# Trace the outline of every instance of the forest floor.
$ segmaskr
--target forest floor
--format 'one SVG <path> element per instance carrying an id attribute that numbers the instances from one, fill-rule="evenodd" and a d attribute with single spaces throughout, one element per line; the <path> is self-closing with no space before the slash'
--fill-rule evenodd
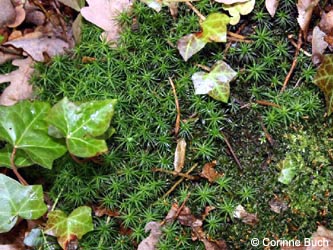
<path id="1" fill-rule="evenodd" d="M 72 53 L 54 57 L 48 64 L 38 64 L 31 82 L 36 90 L 36 98 L 54 104 L 66 96 L 72 101 L 100 100 L 109 98 L 118 100 L 112 125 L 116 132 L 108 141 L 109 152 L 102 156 L 100 164 L 91 162 L 77 163 L 67 155 L 55 161 L 52 171 L 39 167 L 34 171 L 22 168 L 22 173 L 30 183 L 42 183 L 51 200 L 58 200 L 57 206 L 65 212 L 82 205 L 100 206 L 112 211 L 114 215 L 94 216 L 94 231 L 86 234 L 80 242 L 81 249 L 135 249 L 141 241 L 149 235 L 145 230 L 145 225 L 152 221 L 162 221 L 174 203 L 181 205 L 184 201 L 195 216 L 200 217 L 208 205 L 214 207 L 203 221 L 203 229 L 209 239 L 224 240 L 230 249 L 265 249 L 262 244 L 258 247 L 251 246 L 251 239 L 300 239 L 309 238 L 319 225 L 331 226 L 332 189 L 333 185 L 332 158 L 332 117 L 325 117 L 325 100 L 319 89 L 312 83 L 317 68 L 311 63 L 311 58 L 300 51 L 297 65 L 285 91 L 281 93 L 281 88 L 292 64 L 295 48 L 288 35 L 297 41 L 299 29 L 296 19 L 297 9 L 293 0 L 281 1 L 275 17 L 271 18 L 265 8 L 264 1 L 258 0 L 254 10 L 230 30 L 236 32 L 242 26 L 240 33 L 252 42 L 210 43 L 187 62 L 183 61 L 175 45 L 181 37 L 200 29 L 197 15 L 185 5 L 180 5 L 178 18 L 174 21 L 167 8 L 158 13 L 139 1 L 134 5 L 129 22 L 135 17 L 138 25 L 123 30 L 118 47 L 112 49 L 99 39 L 100 30 L 89 23 L 84 23 L 81 43 L 74 48 Z M 191 76 L 202 69 L 200 65 L 211 67 L 218 60 L 225 60 L 237 73 L 236 79 L 230 83 L 230 99 L 228 103 L 217 101 L 207 95 L 195 95 Z M 191 229 L 176 222 L 164 227 L 157 249 L 205 249 L 204 243 L 192 240 Z M 197 177 L 193 180 L 184 179 L 172 192 L 167 193 L 181 177 L 166 172 L 173 170 L 177 141 L 182 138 L 187 142 L 184 173 L 197 164 L 189 175 Z M 200 175 L 205 164 L 215 161 L 219 178 L 211 182 Z M 234 211 L 239 204 L 252 214 L 256 214 L 256 220 L 248 223 L 234 217 Z M 219 4 L 204 0 L 194 5 L 200 12 L 206 14 L 219 10 Z M 179 103 L 180 115 L 180 132 L 175 136 L 175 121 L 177 114 L 174 94 L 169 78 L 173 81 Z M 292 171 L 294 175 L 284 185 L 281 174 L 282 168 Z M 0 68 L 1 73 L 9 72 L 12 68 L 9 63 Z M 302 49 L 311 51 L 310 46 L 306 45 Z M 152 171 L 157 168 L 163 172 Z"/>

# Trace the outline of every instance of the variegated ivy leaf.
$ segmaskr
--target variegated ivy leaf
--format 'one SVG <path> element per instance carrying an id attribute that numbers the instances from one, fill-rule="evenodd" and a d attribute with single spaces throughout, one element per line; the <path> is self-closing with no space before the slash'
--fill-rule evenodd
<path id="1" fill-rule="evenodd" d="M 316 75 L 314 79 L 314 83 L 323 91 L 325 98 L 328 115 L 331 115 L 333 111 L 333 56 L 332 54 L 328 54 L 324 56 L 324 59 L 322 63 L 318 69 Z"/>
<path id="2" fill-rule="evenodd" d="M 230 19 L 227 15 L 219 13 L 211 13 L 201 24 L 201 26 L 203 30 L 202 33 L 202 39 L 207 41 L 207 42 L 211 41 L 218 42 L 226 42 L 227 40 L 227 24 L 229 23 Z"/>
<path id="3" fill-rule="evenodd" d="M 242 3 L 237 3 L 229 5 L 223 4 L 223 6 L 222 8 L 227 11 L 228 11 L 231 16 L 230 23 L 232 25 L 236 25 L 240 20 L 240 15 L 246 15 L 250 13 L 254 8 L 255 4 L 255 0 L 249 0 L 249 1 Z"/>
<path id="4" fill-rule="evenodd" d="M 202 37 L 195 34 L 189 34 L 179 39 L 177 46 L 179 52 L 185 61 L 186 61 L 191 57 L 198 52 L 206 45 L 206 41 L 202 39 Z"/>
<path id="5" fill-rule="evenodd" d="M 209 73 L 203 72 L 197 72 L 192 76 L 192 80 L 194 84 L 195 94 L 208 94 L 213 98 L 220 101 L 227 103 L 229 98 L 230 92 L 230 88 L 229 83 L 234 79 L 237 74 L 228 64 L 222 61 L 218 61 L 213 67 Z"/>
<path id="6" fill-rule="evenodd" d="M 71 102 L 66 98 L 65 98 L 54 106 L 53 106 L 46 119 L 51 126 L 49 128 L 49 134 L 57 138 L 65 138 L 67 147 L 70 153 L 76 156 L 83 157 L 92 157 L 107 151 L 107 146 L 105 140 L 101 139 L 105 133 L 111 133 L 108 130 L 110 126 L 110 122 L 114 114 L 114 108 L 117 100 L 108 100 L 92 101 L 78 104 Z"/>
<path id="7" fill-rule="evenodd" d="M 66 247 L 71 241 L 82 238 L 82 236 L 88 232 L 93 230 L 93 226 L 91 212 L 91 208 L 86 206 L 77 207 L 68 217 L 64 212 L 60 210 L 51 211 L 48 215 L 48 219 L 45 230 L 45 233 L 57 237 L 60 245 L 63 249 L 70 249 Z"/>
<path id="8" fill-rule="evenodd" d="M 177 47 L 182 57 L 186 61 L 191 57 L 198 52 L 209 42 L 226 42 L 227 36 L 227 25 L 230 19 L 227 15 L 218 13 L 211 13 L 201 24 L 202 31 L 197 33 L 190 34 L 183 37 L 178 41 Z"/>
<path id="9" fill-rule="evenodd" d="M 300 169 L 304 168 L 305 164 L 303 159 L 301 155 L 299 153 L 295 154 L 291 153 L 288 153 L 285 158 L 285 159 L 279 162 L 277 166 L 277 168 L 281 170 L 280 175 L 279 173 L 278 181 L 284 184 L 289 184 L 294 178 L 300 170 Z"/>
<path id="10" fill-rule="evenodd" d="M 43 215 L 47 211 L 47 207 L 44 202 L 42 186 L 38 185 L 28 186 L 24 186 L 19 183 L 6 175 L 0 174 L 0 233 L 8 232 L 14 227 L 19 217 L 26 219 L 37 219 Z"/>

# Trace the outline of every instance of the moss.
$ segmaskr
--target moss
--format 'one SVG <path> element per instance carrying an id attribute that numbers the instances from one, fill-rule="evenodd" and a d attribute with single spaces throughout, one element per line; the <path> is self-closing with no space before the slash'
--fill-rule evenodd
<path id="1" fill-rule="evenodd" d="M 206 219 L 204 228 L 212 238 L 224 238 L 233 249 L 251 249 L 250 239 L 277 236 L 281 238 L 307 237 L 315 230 L 317 221 L 324 222 L 329 218 L 320 213 L 322 208 L 332 205 L 330 200 L 322 195 L 332 184 L 328 167 L 320 169 L 320 162 L 313 163 L 314 159 L 328 159 L 327 151 L 331 146 L 328 142 L 331 135 L 326 131 L 332 122 L 328 121 L 321 134 L 317 135 L 315 130 L 324 125 L 323 115 L 324 107 L 322 95 L 311 84 L 314 70 L 309 58 L 302 56 L 287 91 L 280 95 L 280 89 L 291 62 L 294 49 L 285 38 L 286 31 L 296 32 L 296 23 L 289 21 L 291 16 L 296 16 L 294 1 L 282 1 L 276 19 L 271 19 L 264 8 L 264 1 L 258 1 L 255 11 L 247 17 L 249 22 L 244 33 L 253 39 L 253 44 L 233 43 L 227 54 L 223 54 L 224 46 L 220 44 L 209 44 L 186 64 L 172 45 L 183 35 L 199 30 L 198 18 L 182 4 L 180 8 L 180 16 L 175 22 L 165 8 L 159 14 L 137 2 L 131 15 L 137 17 L 138 29 L 125 28 L 118 48 L 112 49 L 98 38 L 100 30 L 89 24 L 84 24 L 82 43 L 74 49 L 73 54 L 54 58 L 49 65 L 37 64 L 37 72 L 32 81 L 38 92 L 38 98 L 53 103 L 66 96 L 75 101 L 96 99 L 115 98 L 119 100 L 114 124 L 117 133 L 108 141 L 109 151 L 104 157 L 101 165 L 91 163 L 77 164 L 67 156 L 56 161 L 52 171 L 40 170 L 46 180 L 50 198 L 54 200 L 59 197 L 58 207 L 67 211 L 84 204 L 101 204 L 110 209 L 120 211 L 120 216 L 116 218 L 94 218 L 95 231 L 86 235 L 80 243 L 84 249 L 130 249 L 147 235 L 144 231 L 144 225 L 150 220 L 162 220 L 174 201 L 182 202 L 190 192 L 190 198 L 187 203 L 195 214 L 200 215 L 207 204 L 217 207 Z M 196 162 L 200 165 L 193 173 L 198 175 L 204 163 L 217 159 L 216 169 L 225 175 L 215 183 L 211 184 L 204 179 L 193 182 L 184 181 L 169 197 L 161 198 L 177 179 L 165 174 L 152 172 L 152 168 L 159 167 L 171 170 L 176 142 L 173 133 L 176 114 L 174 98 L 168 77 L 174 79 L 180 104 L 182 119 L 179 137 L 185 138 L 188 144 L 185 171 Z M 239 74 L 237 80 L 231 83 L 231 101 L 227 104 L 219 103 L 207 96 L 195 96 L 190 76 L 199 69 L 196 64 L 214 65 L 214 61 L 223 57 Z M 295 180 L 295 185 L 287 187 L 277 181 L 279 172 L 275 167 L 289 149 L 297 151 L 298 139 L 292 142 L 283 135 L 298 136 L 301 132 L 290 129 L 297 123 L 304 126 L 303 131 L 311 131 L 307 138 L 312 142 L 307 146 L 312 153 L 304 159 L 311 165 L 315 163 L 316 168 L 309 168 Z M 190 230 L 176 223 L 165 228 L 159 249 L 203 249 L 201 242 L 192 242 Z M 259 213 L 260 225 L 252 227 L 232 218 L 233 208 L 241 203 L 249 212 Z M 286 196 L 292 208 L 282 214 L 276 214 L 270 211 L 268 203 L 275 195 Z M 204 0 L 194 4 L 206 15 L 212 11 L 222 11 L 219 4 Z M 243 167 L 239 168 L 233 159 L 220 132 L 222 130 L 228 138 Z M 278 104 L 280 108 L 252 104 L 249 109 L 241 106 L 256 100 L 265 100 Z M 267 141 L 259 118 L 260 116 L 275 140 L 273 148 Z M 92 57 L 97 60 L 86 64 L 81 61 L 84 56 Z M 307 205 L 310 201 L 311 216 L 303 217 Z M 121 17 L 121 22 L 130 23 L 132 18 Z M 310 195 L 318 195 L 315 201 L 309 200 Z M 124 233 L 124 227 L 132 230 L 130 234 Z M 299 81 L 301 87 L 292 88 Z M 318 158 L 317 151 L 323 152 Z"/>

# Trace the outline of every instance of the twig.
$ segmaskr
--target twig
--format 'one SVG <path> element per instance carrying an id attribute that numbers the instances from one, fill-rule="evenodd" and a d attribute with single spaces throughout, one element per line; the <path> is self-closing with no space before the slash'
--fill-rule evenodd
<path id="1" fill-rule="evenodd" d="M 227 35 L 228 35 L 234 38 L 241 40 L 245 40 L 247 38 L 245 36 L 241 35 L 236 32 L 236 33 L 229 31 L 227 31 Z"/>
<path id="2" fill-rule="evenodd" d="M 180 207 L 179 207 L 175 216 L 175 220 L 177 218 L 185 206 L 185 205 L 191 194 L 192 193 L 188 193 Z"/>
<path id="3" fill-rule="evenodd" d="M 212 71 L 211 70 L 211 68 L 207 66 L 200 64 L 196 64 L 194 65 L 208 72 Z"/>
<path id="4" fill-rule="evenodd" d="M 256 100 L 255 102 L 260 105 L 269 106 L 275 107 L 277 108 L 281 108 L 281 106 L 277 104 L 264 100 Z"/>
<path id="5" fill-rule="evenodd" d="M 251 43 L 254 41 L 250 40 L 246 40 L 233 37 L 229 36 L 228 35 L 227 40 L 234 42 L 240 42 L 247 43 Z"/>
<path id="6" fill-rule="evenodd" d="M 186 5 L 192 9 L 195 13 L 201 20 L 202 21 L 203 21 L 207 18 L 205 16 L 201 14 L 199 10 L 189 2 L 185 2 Z"/>
<path id="7" fill-rule="evenodd" d="M 269 133 L 262 120 L 262 116 L 261 118 L 260 114 L 258 114 L 258 118 L 260 122 L 262 128 L 264 132 L 266 138 L 272 147 L 274 146 L 275 142 L 271 135 Z"/>
<path id="8" fill-rule="evenodd" d="M 153 171 L 156 172 L 161 172 L 174 175 L 175 176 L 180 176 L 190 180 L 195 180 L 199 178 L 199 177 L 194 176 L 182 173 L 176 171 L 172 171 L 164 169 L 158 168 L 154 168 Z"/>
<path id="9" fill-rule="evenodd" d="M 227 145 L 233 157 L 237 164 L 240 169 L 244 169 L 243 168 L 234 151 L 226 136 L 223 132 L 224 131 L 220 131 L 223 136 L 223 138 Z"/>
<path id="10" fill-rule="evenodd" d="M 226 46 L 223 52 L 223 58 L 225 58 L 227 53 L 231 46 L 232 42 L 230 40 L 226 45 Z M 235 34 L 239 35 L 242 30 L 246 27 L 247 23 L 248 22 L 244 22 L 238 29 Z"/>
<path id="11" fill-rule="evenodd" d="M 180 121 L 181 115 L 180 110 L 179 103 L 177 95 L 175 86 L 171 78 L 169 76 L 169 81 L 172 87 L 173 92 L 175 100 L 177 114 L 176 118 L 175 127 L 175 136 L 177 136 L 180 128 Z"/>
<path id="12" fill-rule="evenodd" d="M 183 177 L 177 181 L 162 197 L 163 198 L 167 197 L 170 193 L 172 193 L 175 189 L 185 178 L 186 177 Z M 186 175 L 189 175 L 198 165 L 198 163 L 195 163 L 186 173 Z"/>
<path id="13" fill-rule="evenodd" d="M 24 178 L 22 177 L 18 171 L 16 166 L 15 165 L 15 157 L 17 148 L 15 147 L 14 147 L 10 157 L 10 161 L 11 167 L 14 173 L 22 185 L 26 185 L 27 186 L 28 184 Z"/>
<path id="14" fill-rule="evenodd" d="M 302 32 L 300 31 L 299 33 L 297 45 L 293 61 L 290 69 L 286 77 L 282 87 L 280 93 L 284 92 L 284 91 L 286 88 L 292 74 L 297 64 L 297 61 L 300 49 L 302 45 Z"/>
<path id="15" fill-rule="evenodd" d="M 288 38 L 292 45 L 296 48 L 297 48 L 297 44 L 294 40 L 292 35 L 289 35 Z M 306 56 L 311 57 L 312 57 L 312 54 L 308 52 L 302 48 L 300 48 L 300 51 L 306 55 Z"/>

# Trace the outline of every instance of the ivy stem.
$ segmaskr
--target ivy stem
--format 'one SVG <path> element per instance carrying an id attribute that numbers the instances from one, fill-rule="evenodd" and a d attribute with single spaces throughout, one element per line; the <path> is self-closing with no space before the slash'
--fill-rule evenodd
<path id="1" fill-rule="evenodd" d="M 59 193 L 51 209 L 51 211 L 55 211 L 54 210 L 57 204 L 64 189 L 65 188 L 62 188 Z"/>
<path id="2" fill-rule="evenodd" d="M 192 4 L 191 2 L 186 1 L 185 3 L 188 7 L 194 11 L 196 15 L 200 18 L 201 21 L 203 21 L 207 18 L 202 14 L 201 14 L 199 10 L 193 5 Z"/>
<path id="3" fill-rule="evenodd" d="M 15 147 L 14 147 L 10 157 L 10 161 L 11 167 L 14 173 L 22 185 L 23 185 L 27 186 L 28 184 L 24 178 L 22 177 L 18 171 L 16 166 L 15 165 L 15 157 L 17 148 Z"/>

